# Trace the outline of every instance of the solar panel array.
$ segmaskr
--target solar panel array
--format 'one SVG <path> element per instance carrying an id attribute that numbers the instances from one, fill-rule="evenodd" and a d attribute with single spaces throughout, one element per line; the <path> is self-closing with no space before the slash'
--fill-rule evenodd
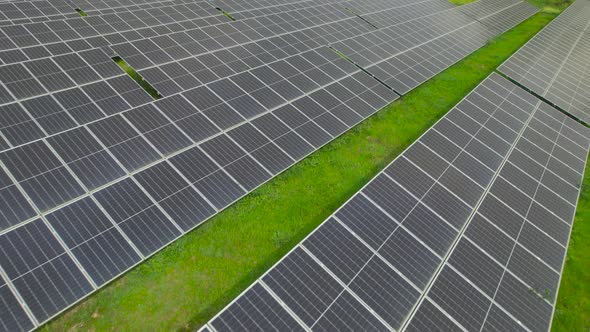
<path id="1" fill-rule="evenodd" d="M 399 97 L 382 76 L 365 71 L 391 61 L 404 76 L 395 75 L 409 90 L 483 45 L 486 40 L 534 14 L 534 8 L 522 2 L 483 0 L 459 9 L 442 0 L 275 1 L 224 2 L 220 10 L 231 11 L 232 20 L 209 2 L 157 1 L 50 2 L 35 0 L 3 3 L 0 31 L 0 284 L 0 326 L 7 331 L 30 330 L 48 320 L 195 227 L 202 222 Z M 155 100 L 113 61 L 112 56 L 120 56 L 157 89 L 163 98 Z M 368 63 L 354 63 L 356 54 L 345 55 L 357 47 L 365 57 L 375 54 Z M 72 5 L 88 13 L 88 17 L 65 15 Z M 460 23 L 443 21 L 445 15 Z M 341 52 L 334 47 L 346 43 Z"/>
<path id="2" fill-rule="evenodd" d="M 548 25 L 500 67 L 500 71 L 540 96 L 586 123 L 590 123 L 590 59 L 587 52 L 590 47 L 590 1 L 584 0 L 578 0 Z"/>
<path id="3" fill-rule="evenodd" d="M 204 327 L 205 331 L 284 330 L 535 331 L 543 331 L 549 328 L 590 142 L 590 130 L 556 110 L 498 74 L 492 74 L 445 116 L 264 275 Z"/>
<path id="4" fill-rule="evenodd" d="M 133 30 L 124 20 L 125 26 L 94 23 L 91 29 L 61 28 L 59 37 L 46 25 L 41 27 L 21 25 L 18 33 L 5 30 L 8 49 L 0 53 L 0 57 L 7 65 L 0 67 L 3 84 L 0 89 L 11 90 L 0 94 L 0 99 L 6 119 L 1 130 L 4 139 L 0 144 L 1 149 L 17 146 L 119 113 L 150 101 L 150 97 L 142 90 L 112 62 L 110 55 L 120 55 L 165 96 L 184 91 L 255 68 L 268 66 L 270 62 L 288 61 L 279 74 L 286 75 L 290 82 L 277 85 L 276 89 L 305 93 L 333 78 L 325 75 L 325 71 L 339 71 L 332 68 L 314 68 L 307 57 L 314 57 L 313 49 L 319 49 L 333 41 L 358 35 L 373 28 L 340 9 L 342 4 L 317 5 L 313 8 L 298 9 L 274 15 L 272 22 L 268 16 L 257 17 L 200 28 L 176 27 L 184 31 L 170 33 L 176 25 L 168 26 L 162 31 L 158 27 L 145 27 L 145 23 Z M 388 3 L 387 8 L 392 16 L 392 24 L 403 22 L 406 18 L 390 11 L 405 4 Z M 43 113 L 33 107 L 40 102 L 51 103 L 51 109 Z M 438 1 L 429 0 L 430 5 L 436 8 L 449 8 Z M 89 31 L 83 38 L 75 31 Z M 31 99 L 24 106 L 19 105 L 18 101 Z M 413 16 L 422 15 L 416 7 Z M 99 48 L 85 48 L 108 46 L 106 52 Z M 34 46 L 42 39 L 44 46 Z M 157 33 L 156 38 L 143 36 Z M 55 42 L 63 37 L 67 42 Z M 97 40 L 91 36 L 101 34 Z M 18 118 L 13 113 L 22 114 Z M 108 22 L 117 22 L 110 18 Z M 309 78 L 317 82 L 308 82 Z M 46 97 L 50 93 L 54 98 Z M 38 76 L 39 83 L 33 76 Z"/>
<path id="5" fill-rule="evenodd" d="M 54 21 L 69 19 L 80 19 L 80 13 L 76 9 L 82 10 L 90 17 L 90 21 L 96 21 L 95 16 L 116 14 L 108 17 L 117 17 L 117 14 L 123 14 L 126 18 L 157 17 L 167 13 L 175 15 L 192 15 L 191 12 L 196 10 L 203 16 L 213 16 L 217 12 L 205 1 L 176 0 L 172 1 L 109 1 L 59 0 L 55 1 L 37 0 L 24 1 L 20 0 L 10 0 L 0 4 L 0 25 L 7 25 Z"/>
<path id="6" fill-rule="evenodd" d="M 470 7 L 460 7 L 454 11 L 439 13 L 420 18 L 406 25 L 386 28 L 364 35 L 338 42 L 332 46 L 398 93 L 404 94 L 441 71 L 450 63 L 456 62 L 480 47 L 489 39 L 507 30 L 536 12 L 535 8 L 522 1 L 504 0 L 482 3 L 478 8 Z M 431 35 L 440 35 L 440 38 L 432 40 Z M 405 51 L 407 45 L 411 45 L 412 49 Z M 375 21 L 372 17 L 368 16 L 369 21 Z"/>

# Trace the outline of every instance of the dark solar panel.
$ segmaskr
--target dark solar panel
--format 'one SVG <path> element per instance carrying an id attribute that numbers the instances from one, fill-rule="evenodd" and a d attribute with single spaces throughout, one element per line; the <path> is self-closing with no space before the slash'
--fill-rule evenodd
<path id="1" fill-rule="evenodd" d="M 590 65 L 587 54 L 587 50 L 590 43 L 590 3 L 580 0 L 575 2 L 526 44 L 499 68 L 500 71 L 527 88 L 546 99 L 558 107 L 585 122 L 590 124 L 590 101 L 589 97 L 590 85 Z"/>

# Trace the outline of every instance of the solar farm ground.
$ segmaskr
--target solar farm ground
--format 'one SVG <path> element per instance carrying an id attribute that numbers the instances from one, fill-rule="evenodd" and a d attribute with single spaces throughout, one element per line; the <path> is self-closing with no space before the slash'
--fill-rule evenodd
<path id="1" fill-rule="evenodd" d="M 590 271 L 588 267 L 590 266 L 590 250 L 589 252 L 590 234 L 590 164 L 586 164 L 584 181 L 577 208 L 576 215 L 570 241 L 566 259 L 566 263 L 560 286 L 558 299 L 552 329 L 554 331 L 588 331 L 590 328 Z"/>
<path id="2" fill-rule="evenodd" d="M 449 110 L 514 52 L 554 18 L 570 2 L 555 0 L 529 0 L 545 10 L 540 12 L 384 109 L 374 116 L 241 200 L 206 223 L 43 327 L 43 331 L 130 330 L 194 330 L 205 323 L 311 231 Z M 578 208 L 553 325 L 554 331 L 581 331 L 590 328 L 590 257 L 588 248 L 590 241 L 590 172 L 587 168 Z M 472 2 L 468 0 L 454 0 L 458 4 Z"/>

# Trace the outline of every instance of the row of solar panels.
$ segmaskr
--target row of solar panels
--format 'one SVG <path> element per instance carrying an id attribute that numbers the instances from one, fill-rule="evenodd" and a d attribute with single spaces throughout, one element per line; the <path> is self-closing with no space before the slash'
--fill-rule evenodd
<path id="1" fill-rule="evenodd" d="M 57 134 L 49 135 L 17 147 L 12 147 L 0 154 L 2 165 L 0 197 L 2 233 L 0 237 L 0 274 L 3 278 L 1 321 L 7 330 L 27 330 L 45 321 L 130 268 L 294 163 L 325 144 L 398 97 L 395 92 L 324 45 L 355 37 L 356 44 L 347 44 L 347 51 L 364 48 L 362 58 L 350 53 L 350 60 L 385 68 L 409 89 L 423 82 L 481 46 L 491 37 L 516 24 L 536 10 L 521 2 L 482 1 L 464 8 L 450 9 L 439 1 L 411 3 L 389 1 L 386 10 L 392 15 L 390 26 L 378 30 L 355 16 L 308 30 L 300 37 L 310 41 L 309 46 L 303 43 L 297 48 L 290 42 L 260 50 L 257 57 L 239 57 L 247 66 L 228 66 L 209 84 L 171 94 L 155 102 L 146 103 L 145 94 L 133 81 L 123 84 L 126 75 L 114 76 L 110 82 L 101 81 L 86 90 L 82 87 L 78 96 L 99 95 L 108 96 L 86 104 L 109 112 L 108 116 Z M 115 69 L 106 55 L 89 68 L 108 72 Z M 42 95 L 46 98 L 37 110 L 46 111 L 62 91 Z M 207 77 L 201 71 L 187 65 L 184 76 Z M 194 62 L 195 57 L 183 56 L 181 61 L 165 61 L 172 66 Z M 27 110 L 30 96 L 11 104 Z M 49 87 L 52 80 L 31 80 L 32 84 Z M 111 85 L 119 87 L 112 97 L 103 91 Z M 77 103 L 79 98 L 72 94 L 59 101 Z M 123 113 L 125 101 L 137 106 Z M 266 39 L 249 45 L 269 45 Z M 152 63 L 159 56 L 153 56 L 147 69 L 156 68 Z M 132 59 L 130 63 L 142 68 L 140 60 Z M 30 113 L 14 112 L 7 119 Z M 468 20 L 465 15 L 468 9 L 473 9 Z M 221 65 L 232 62 L 218 59 Z M 93 113 L 85 108 L 80 114 Z M 379 47 L 369 47 L 372 40 Z M 38 65 L 40 71 L 50 66 Z M 31 120 L 38 127 L 41 121 Z"/>
<path id="2" fill-rule="evenodd" d="M 345 54 L 355 63 L 398 93 L 404 94 L 418 85 L 425 79 L 432 77 L 433 73 L 437 73 L 436 64 L 442 58 L 441 53 L 445 53 L 448 49 L 447 45 L 462 44 L 463 48 L 475 50 L 488 40 L 514 26 L 536 12 L 535 8 L 523 2 L 506 1 L 502 3 L 496 2 L 482 2 L 474 13 L 466 15 L 473 7 L 463 7 L 461 13 L 450 11 L 433 15 L 413 21 L 411 25 L 385 28 L 373 33 L 334 43 L 332 47 Z M 412 49 L 398 56 L 390 57 L 385 54 L 400 52 L 409 43 Z M 442 37 L 431 41 L 426 36 L 438 33 Z M 464 57 L 461 53 L 455 54 L 451 52 L 445 56 L 460 58 Z M 378 40 L 373 39 L 377 34 L 381 38 Z"/>
<path id="3" fill-rule="evenodd" d="M 107 116 L 150 102 L 152 98 L 111 61 L 111 57 L 99 49 L 94 48 L 75 53 L 63 54 L 0 66 L 1 87 L 5 92 L 0 94 L 1 105 L 0 116 L 4 119 L 1 130 L 4 140 L 0 144 L 0 148 L 5 149 L 96 121 Z M 110 46 L 166 96 L 203 85 L 222 78 L 269 65 L 269 63 L 287 59 L 299 59 L 298 55 L 337 41 L 369 32 L 373 28 L 356 18 L 342 14 L 334 17 L 331 23 L 274 36 L 284 30 L 277 25 L 275 29 L 267 24 L 251 27 L 229 23 L 222 29 L 215 27 L 210 33 L 214 38 L 201 29 L 192 30 L 188 33 L 182 32 Z M 415 15 L 406 18 L 408 9 L 396 14 L 391 12 L 394 22 L 399 23 L 420 15 L 420 7 L 412 6 Z M 303 71 L 314 65 L 305 59 L 293 64 L 294 70 Z M 41 103 L 50 104 L 43 112 L 36 110 L 32 105 Z M 438 1 L 430 0 L 430 5 L 437 7 Z M 390 10 L 399 7 L 392 2 Z M 306 83 L 299 79 L 300 88 Z"/>
<path id="4" fill-rule="evenodd" d="M 286 256 L 205 326 L 202 331 L 367 330 L 445 331 L 545 331 L 549 329 L 570 232 L 590 144 L 590 130 L 546 104 L 501 76 L 493 74 L 487 79 Z"/>
<path id="5" fill-rule="evenodd" d="M 217 0 L 195 1 L 186 0 L 154 1 L 133 1 L 109 0 L 100 2 L 79 0 L 61 0 L 57 1 L 35 0 L 26 1 L 20 0 L 5 0 L 0 5 L 0 25 L 23 24 L 28 23 L 80 18 L 81 15 L 96 16 L 125 13 L 133 15 L 127 17 L 157 17 L 163 15 L 181 16 L 188 11 L 196 13 L 199 19 L 219 13 L 214 10 L 226 9 L 233 14 L 241 15 L 253 11 L 272 13 L 284 11 L 300 6 L 304 3 L 311 3 L 311 0 L 267 1 L 221 1 Z M 374 5 L 385 0 L 365 1 L 358 9 L 368 5 Z"/>
<path id="6" fill-rule="evenodd" d="M 161 8 L 168 11 L 168 8 L 181 8 L 182 5 L 189 5 L 189 8 L 197 8 L 191 5 L 197 3 L 204 8 L 208 1 L 191 1 L 183 0 L 161 1 L 106 1 L 62 0 L 53 1 L 41 0 L 32 0 L 28 1 L 18 0 L 8 0 L 0 4 L 0 24 L 2 25 L 49 21 L 73 18 L 79 18 L 80 14 L 75 10 L 79 9 L 92 16 L 97 15 L 116 12 L 125 12 L 150 11 Z"/>
<path id="7" fill-rule="evenodd" d="M 214 25 L 226 25 L 231 22 L 229 18 L 225 16 L 209 2 L 201 1 L 149 10 L 137 10 L 126 12 L 115 11 L 110 13 L 43 22 L 22 23 L 0 26 L 5 36 L 10 38 L 17 47 L 28 47 L 40 44 L 60 41 L 55 38 L 51 40 L 40 32 L 46 27 L 59 32 L 58 36 L 69 42 L 83 38 L 102 36 L 112 43 L 117 42 L 115 38 L 126 40 L 133 40 L 137 38 L 136 34 L 150 35 L 160 35 L 183 31 L 200 27 L 204 28 Z M 239 20 L 232 25 L 244 25 L 239 21 L 259 17 L 262 23 L 269 23 L 274 24 L 281 23 L 277 18 L 292 20 L 291 15 L 303 16 L 298 19 L 308 20 L 300 28 L 311 27 L 310 24 L 317 16 L 330 18 L 331 16 L 345 14 L 349 17 L 353 17 L 352 13 L 344 8 L 349 6 L 362 13 L 368 13 L 387 8 L 388 2 L 384 0 L 369 2 L 365 0 L 348 1 L 340 0 L 333 0 L 313 1 L 308 0 L 285 5 L 268 7 L 233 13 L 233 18 Z M 7 42 L 2 49 L 10 49 L 12 45 Z M 114 33 L 124 34 L 122 36 L 113 36 Z M 330 23 L 317 21 L 316 23 Z M 34 38 L 39 39 L 37 43 Z M 96 43 L 99 41 L 90 41 Z M 330 9 L 334 10 L 333 14 Z"/>
<path id="8" fill-rule="evenodd" d="M 243 17 L 237 22 L 209 22 L 200 28 L 208 28 L 202 32 L 195 23 L 195 16 L 182 19 L 169 17 L 161 22 L 154 22 L 154 16 L 144 21 L 139 17 L 109 17 L 105 19 L 98 17 L 79 18 L 55 22 L 49 25 L 42 23 L 18 25 L 0 28 L 3 33 L 1 46 L 4 51 L 0 56 L 5 63 L 13 63 L 70 53 L 94 47 L 104 47 L 110 45 L 147 39 L 158 36 L 160 41 L 167 40 L 162 36 L 170 36 L 174 41 L 194 39 L 202 42 L 203 36 L 218 37 L 221 31 L 242 43 L 246 37 L 233 36 L 234 29 L 246 34 L 253 41 L 296 30 L 304 30 L 316 26 L 323 26 L 335 20 L 355 18 L 350 12 L 343 10 L 344 6 L 363 8 L 363 16 L 377 26 L 380 20 L 387 20 L 387 13 L 382 11 L 387 8 L 387 3 L 371 3 L 371 6 L 365 6 L 364 1 L 338 1 L 314 3 L 303 2 L 295 8 L 275 13 L 262 11 L 251 16 Z M 393 7 L 404 8 L 418 3 L 405 4 L 399 0 Z M 453 8 L 446 2 L 438 1 L 441 8 Z M 216 42 L 206 41 L 205 46 L 213 46 Z M 162 48 L 169 48 L 169 43 L 162 43 Z M 214 13 L 211 17 L 218 18 L 220 15 Z M 190 37 L 184 36 L 183 32 L 189 33 Z M 212 28 L 213 24 L 220 27 Z M 256 30 L 251 33 L 246 30 Z M 209 47 L 206 51 L 214 50 Z"/>
<path id="9" fill-rule="evenodd" d="M 272 9 L 276 12 L 283 8 L 296 5 L 310 0 L 269 1 L 265 0 L 261 1 L 236 2 L 232 1 L 208 1 L 172 0 L 166 1 L 108 0 L 104 1 L 66 0 L 53 1 L 39 0 L 4 0 L 5 4 L 0 7 L 4 16 L 0 16 L 0 24 L 17 24 L 74 18 L 79 18 L 81 14 L 75 10 L 81 10 L 89 16 L 95 16 L 114 13 L 135 12 L 145 12 L 158 13 L 159 9 L 170 12 L 178 11 L 182 12 L 185 8 L 198 9 L 203 14 L 210 12 L 211 6 L 224 7 L 233 12 L 242 12 L 254 10 L 265 10 Z"/>
<path id="10" fill-rule="evenodd" d="M 590 123 L 590 59 L 587 52 L 590 47 L 590 1 L 584 0 L 579 0 L 574 3 L 501 66 L 499 70 L 528 89 L 541 96 L 559 108 L 571 114 L 586 123 Z"/>

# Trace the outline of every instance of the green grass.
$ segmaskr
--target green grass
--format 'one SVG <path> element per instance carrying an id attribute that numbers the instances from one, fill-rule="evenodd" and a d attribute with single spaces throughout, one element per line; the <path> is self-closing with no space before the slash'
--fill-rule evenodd
<path id="1" fill-rule="evenodd" d="M 75 11 L 78 12 L 79 15 L 83 17 L 84 17 L 88 16 L 86 12 L 79 8 L 75 8 Z"/>
<path id="2" fill-rule="evenodd" d="M 486 46 L 386 108 L 365 122 L 296 165 L 165 249 L 42 328 L 46 331 L 120 330 L 124 331 L 177 330 L 194 329 L 205 323 L 310 232 L 445 113 L 492 71 L 554 17 L 553 13 L 539 13 L 512 30 L 492 41 Z"/>
<path id="3" fill-rule="evenodd" d="M 582 190 L 578 204 L 574 224 L 567 254 L 565 267 L 560 286 L 552 330 L 557 331 L 590 331 L 590 163 L 587 163 Z"/>
<path id="4" fill-rule="evenodd" d="M 114 56 L 113 61 L 118 65 L 134 80 L 154 99 L 158 99 L 162 98 L 159 92 L 147 81 L 132 67 L 125 61 L 119 56 Z"/>

